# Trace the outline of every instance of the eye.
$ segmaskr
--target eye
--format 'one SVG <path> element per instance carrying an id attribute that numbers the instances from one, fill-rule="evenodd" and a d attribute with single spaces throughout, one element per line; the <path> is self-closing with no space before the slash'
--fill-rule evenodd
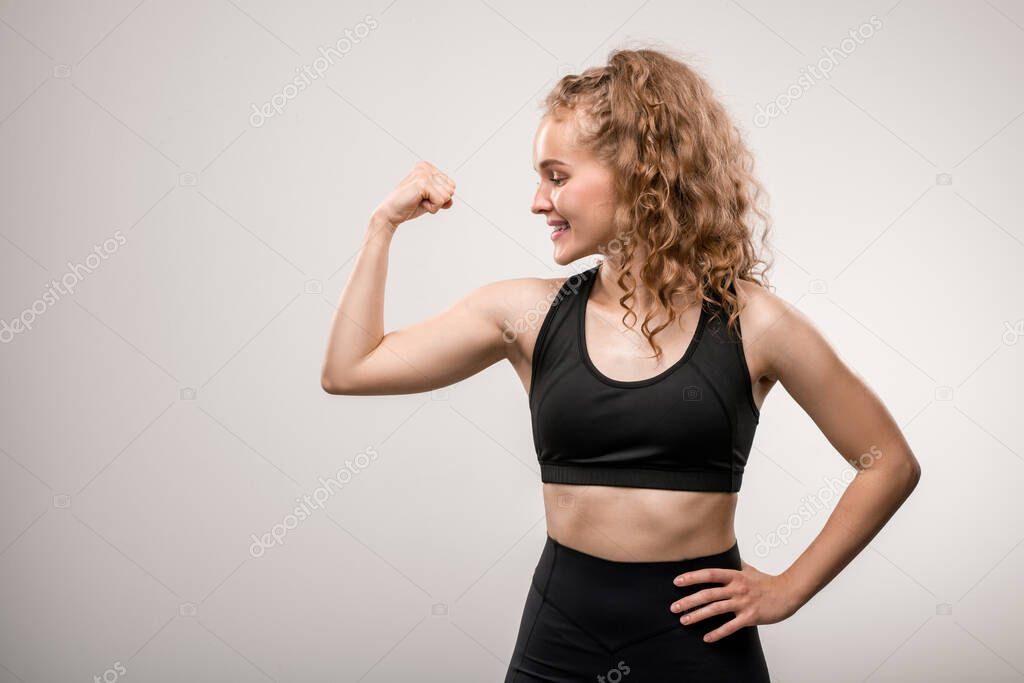
<path id="1" fill-rule="evenodd" d="M 566 178 L 564 177 L 560 177 L 552 176 L 551 179 L 552 183 L 556 186 L 560 186 L 565 183 Z"/>

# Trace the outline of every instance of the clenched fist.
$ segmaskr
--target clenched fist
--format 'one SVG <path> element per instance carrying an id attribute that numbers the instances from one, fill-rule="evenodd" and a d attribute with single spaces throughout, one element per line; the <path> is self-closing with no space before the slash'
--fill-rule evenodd
<path id="1" fill-rule="evenodd" d="M 378 206 L 374 213 L 394 228 L 402 223 L 416 218 L 427 212 L 434 214 L 441 209 L 451 208 L 455 187 L 455 182 L 427 161 L 419 161 L 412 170 Z"/>

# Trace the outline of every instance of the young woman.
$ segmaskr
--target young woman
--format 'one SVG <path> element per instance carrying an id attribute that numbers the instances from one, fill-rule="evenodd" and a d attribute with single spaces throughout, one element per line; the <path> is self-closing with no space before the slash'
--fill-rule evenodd
<path id="1" fill-rule="evenodd" d="M 605 66 L 562 78 L 550 94 L 534 142 L 534 167 L 541 176 L 531 209 L 552 227 L 553 260 L 562 266 L 599 253 L 604 260 L 567 278 L 523 278 L 485 284 L 433 318 L 384 334 L 382 316 L 388 248 L 399 224 L 452 206 L 455 182 L 423 161 L 375 210 L 333 321 L 321 384 L 331 394 L 372 395 L 423 392 L 450 385 L 507 358 L 527 389 L 544 493 L 548 535 L 531 583 L 505 683 L 592 681 L 769 681 L 757 626 L 779 622 L 798 610 L 861 551 L 915 488 L 921 469 L 889 412 L 804 315 L 770 292 L 763 274 L 755 278 L 752 215 L 767 217 L 755 204 L 761 189 L 741 137 L 703 79 L 680 60 L 657 50 L 615 50 Z M 857 472 L 817 538 L 782 574 L 767 574 L 741 560 L 733 527 L 738 492 L 765 396 L 779 381 Z"/>

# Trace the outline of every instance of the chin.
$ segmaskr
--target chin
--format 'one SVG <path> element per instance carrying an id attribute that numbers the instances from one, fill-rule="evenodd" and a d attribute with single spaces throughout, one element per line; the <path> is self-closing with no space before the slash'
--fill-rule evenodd
<path id="1" fill-rule="evenodd" d="M 556 264 L 562 266 L 569 265 L 585 257 L 599 253 L 596 245 L 581 245 L 577 242 L 572 244 L 558 245 L 554 245 L 553 259 Z M 578 238 L 579 234 L 572 237 Z"/>
<path id="2" fill-rule="evenodd" d="M 560 266 L 567 266 L 580 258 L 567 251 L 560 251 L 555 254 L 553 259 L 556 264 Z"/>

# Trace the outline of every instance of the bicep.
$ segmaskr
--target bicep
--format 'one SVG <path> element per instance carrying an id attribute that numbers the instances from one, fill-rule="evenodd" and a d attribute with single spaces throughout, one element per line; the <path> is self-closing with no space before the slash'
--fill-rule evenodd
<path id="1" fill-rule="evenodd" d="M 450 385 L 479 372 L 505 357 L 506 350 L 499 321 L 498 301 L 498 282 L 480 287 L 433 316 L 385 334 L 376 348 L 346 373 L 346 384 L 333 393 L 356 395 L 375 395 L 420 393 Z"/>
<path id="2" fill-rule="evenodd" d="M 858 468 L 867 463 L 877 467 L 916 468 L 917 464 L 895 420 L 875 393 L 841 358 L 827 339 L 802 312 L 784 301 L 776 300 L 778 322 L 770 327 L 768 345 L 771 372 L 820 429 L 828 440 L 851 465 Z"/>

